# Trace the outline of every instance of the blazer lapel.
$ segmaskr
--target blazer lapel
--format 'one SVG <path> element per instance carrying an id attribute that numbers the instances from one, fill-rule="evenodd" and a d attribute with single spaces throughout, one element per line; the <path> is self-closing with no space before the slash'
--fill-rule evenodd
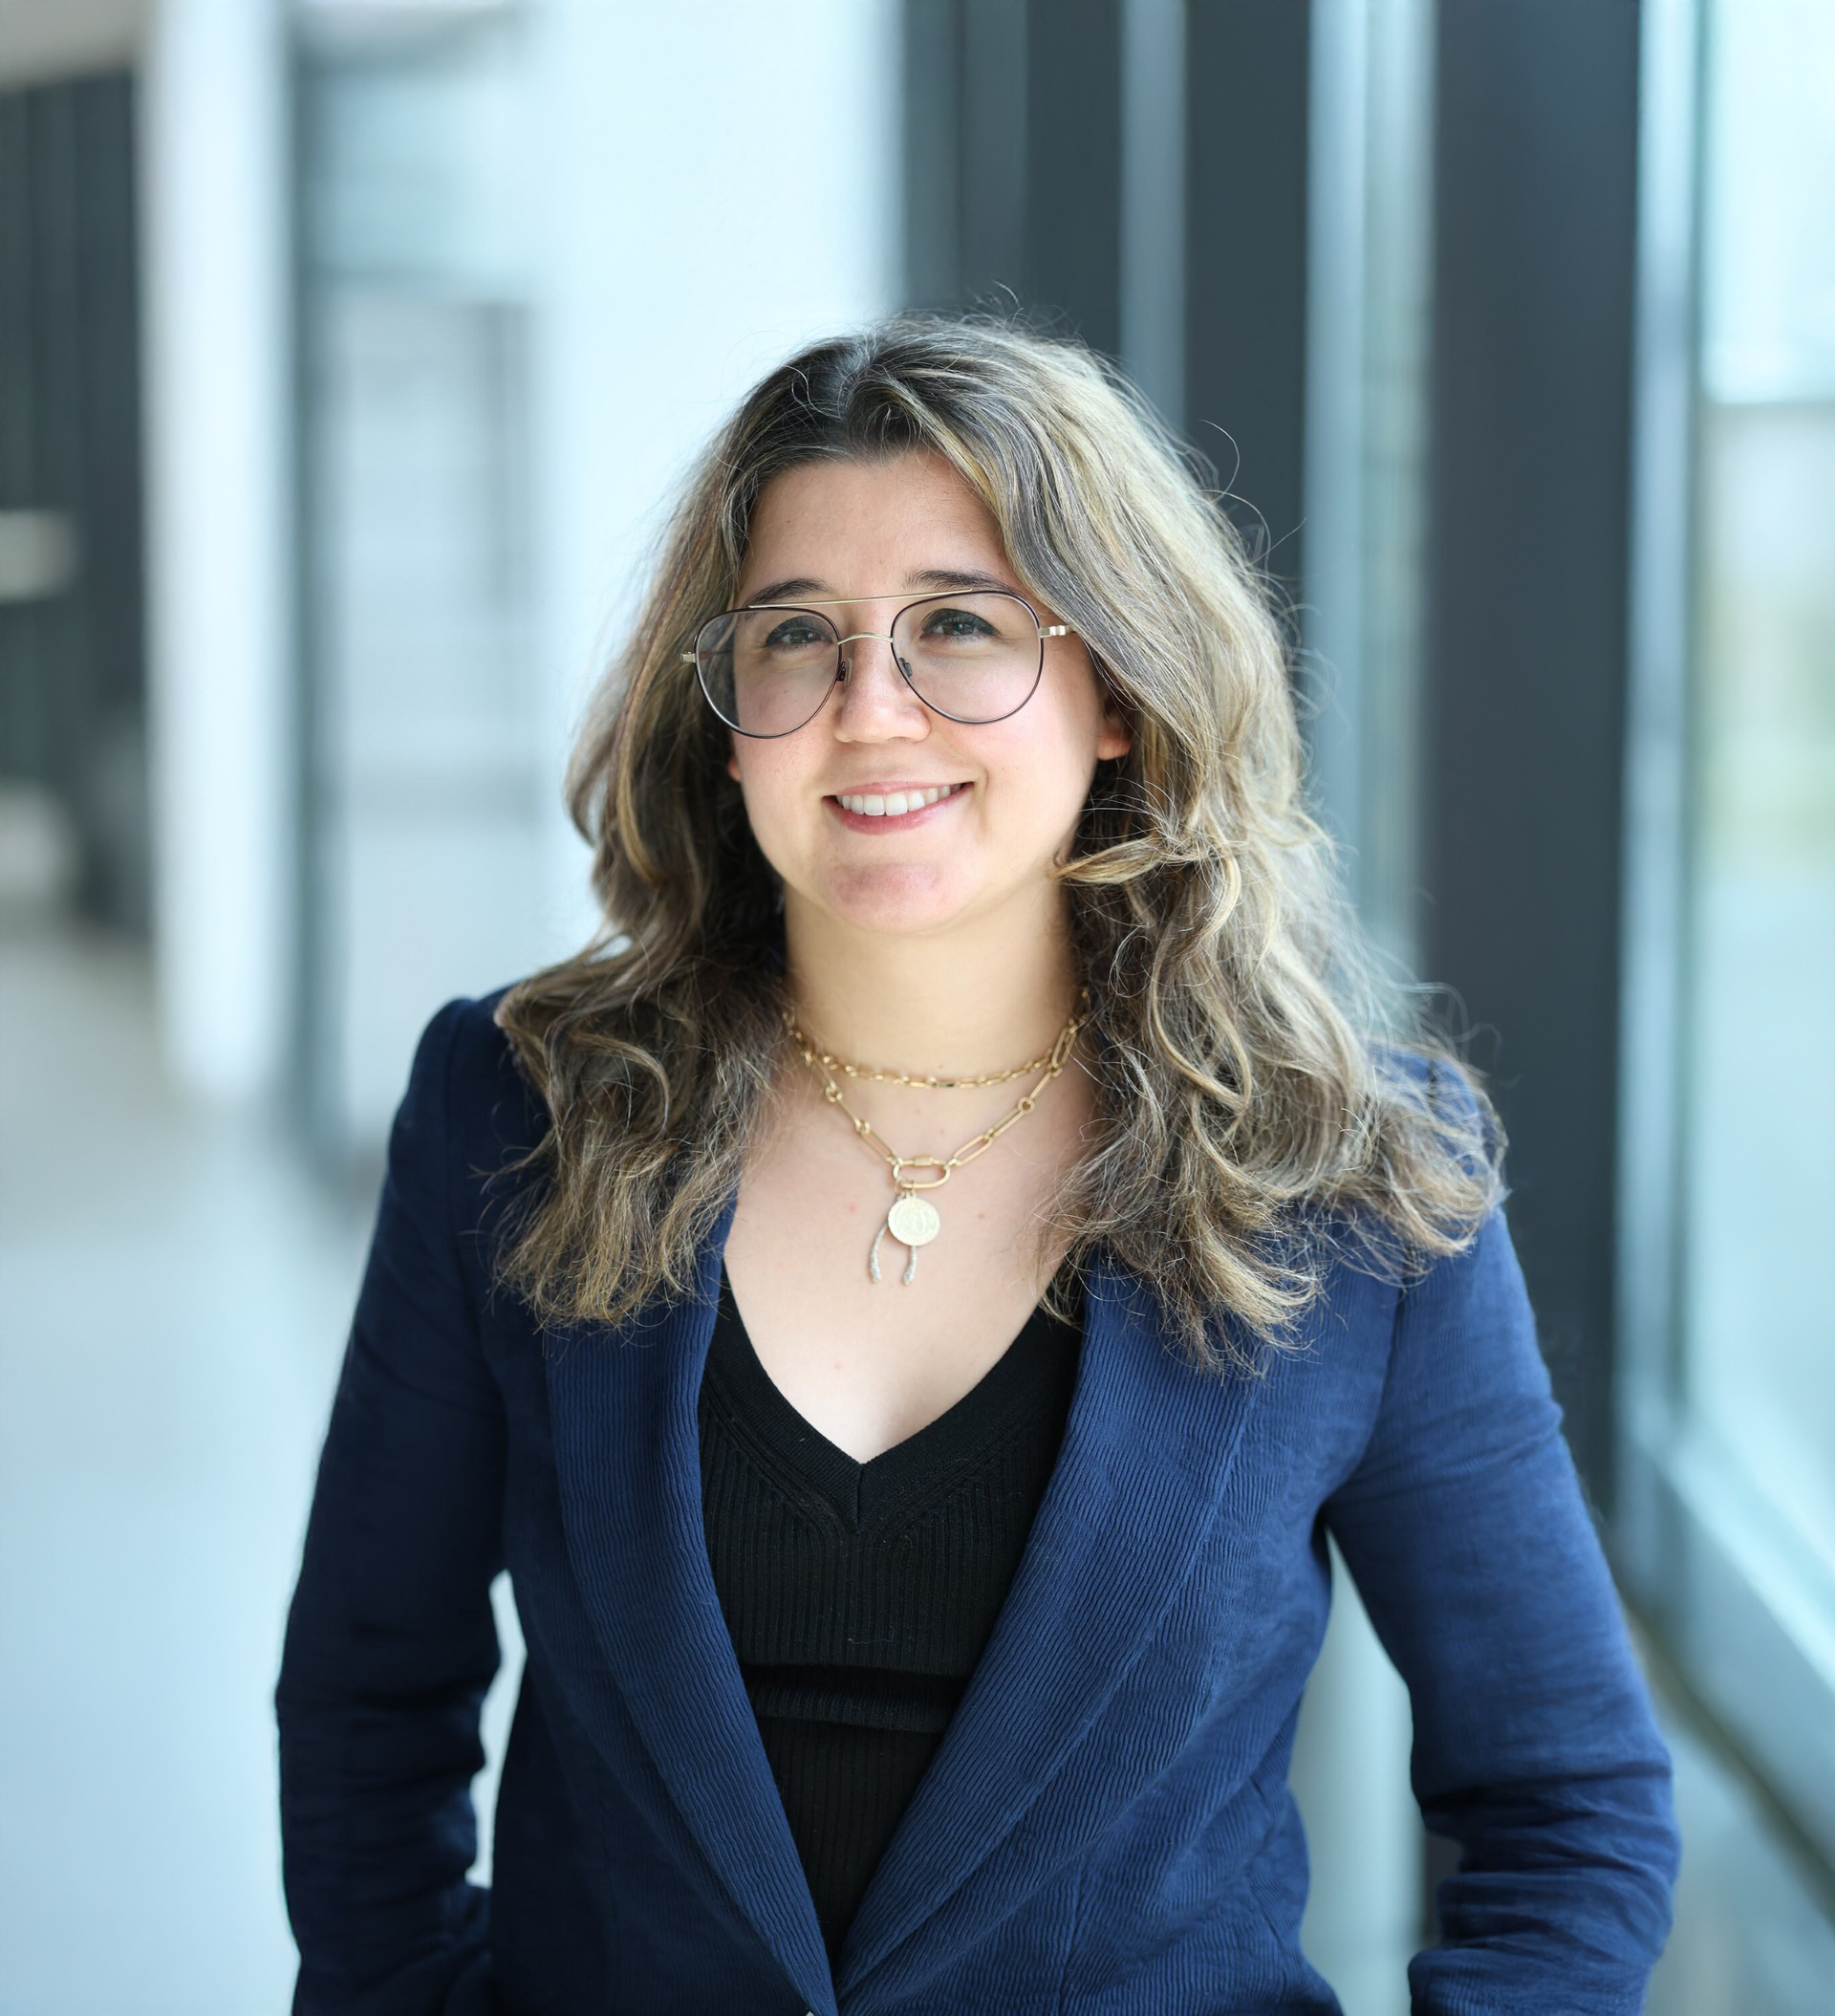
<path id="1" fill-rule="evenodd" d="M 571 1331 L 547 1365 L 555 1455 L 571 1558 L 594 1631 L 658 1769 L 705 1856 L 810 2010 L 835 2016 L 833 1983 L 818 1919 L 719 1603 L 705 1549 L 696 1400 L 715 1316 L 720 1262 L 734 1207 L 731 1199 L 702 1251 L 696 1299 L 654 1306 L 616 1331 Z"/>
<path id="2" fill-rule="evenodd" d="M 1081 1367 L 1061 1451 L 1009 1592 L 972 1680 L 864 1896 L 841 1954 L 835 1987 L 845 2008 L 865 2011 L 924 1978 L 931 1961 L 922 1929 L 1019 1822 L 1100 1712 L 1169 1608 L 1223 1500 L 1237 1445 L 1263 1378 L 1199 1377 L 1168 1346 L 1150 1296 L 1130 1272 L 1101 1265 L 1089 1278 Z M 1054 1837 L 1054 1852 L 1072 1856 L 1134 1789 L 1119 1783 L 1079 1807 L 1078 1838 Z M 949 1916 L 946 1938 L 958 1949 L 981 1930 L 972 1899 Z"/>

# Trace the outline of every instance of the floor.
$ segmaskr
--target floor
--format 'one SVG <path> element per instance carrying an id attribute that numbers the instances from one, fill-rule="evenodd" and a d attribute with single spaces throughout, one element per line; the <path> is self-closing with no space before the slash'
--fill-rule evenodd
<path id="1" fill-rule="evenodd" d="M 1786 1848 L 1776 1838 L 1756 1800 L 1659 1693 L 1658 1704 L 1675 1763 L 1678 1811 L 1684 1842 L 1684 1863 L 1675 1899 L 1675 1931 L 1652 1981 L 1645 2016 L 1830 2016 L 1835 2010 L 1835 1922 Z"/>
<path id="2" fill-rule="evenodd" d="M 342 1196 L 313 1178 L 271 1129 L 201 1116 L 165 1087 L 154 1047 L 147 971 L 132 946 L 38 923 L 0 934 L 0 1611 L 10 1622 L 0 1689 L 0 2016 L 255 2016 L 287 2008 L 293 1966 L 277 1874 L 271 1685 L 314 1463 L 368 1228 L 370 1196 Z M 1835 2007 L 1835 1929 L 1741 1788 L 1672 1715 L 1688 1851 L 1675 1939 L 1652 1989 L 1652 2016 L 1828 2016 Z M 487 1738 L 498 1751 L 517 1655 L 507 1613 L 507 1669 L 487 1711 Z"/>
<path id="3" fill-rule="evenodd" d="M 220 1123 L 188 1109 L 164 1087 L 154 1051 L 147 972 L 132 948 L 101 939 L 29 929 L 0 945 L 0 1608 L 11 1624 L 0 1689 L 0 2009 L 7 2016 L 205 2016 L 286 2008 L 292 1962 L 276 1875 L 271 1689 L 290 1582 L 363 1232 L 357 1209 L 324 1193 L 264 1128 Z"/>

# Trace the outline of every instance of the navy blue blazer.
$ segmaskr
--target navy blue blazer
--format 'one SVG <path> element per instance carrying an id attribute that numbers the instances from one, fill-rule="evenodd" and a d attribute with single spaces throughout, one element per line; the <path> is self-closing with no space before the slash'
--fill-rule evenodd
<path id="1" fill-rule="evenodd" d="M 1445 1942 L 1411 1964 L 1416 2012 L 1631 2016 L 1667 1931 L 1676 1852 L 1667 1759 L 1572 1469 L 1502 1218 L 1404 1292 L 1346 1268 L 1310 1318 L 1304 1349 L 1255 1377 L 1197 1375 L 1170 1347 L 1146 1283 L 1110 1265 L 1089 1281 L 1081 1367 L 1061 1454 L 985 1655 L 865 1895 L 833 1974 L 719 1604 L 702 1536 L 696 1408 L 731 1205 L 702 1251 L 699 1290 L 611 1333 L 582 1328 L 543 1341 L 515 1296 L 488 1291 L 486 1241 L 509 1188 L 487 1179 L 545 1123 L 484 1000 L 448 1003 L 424 1030 L 394 1128 L 378 1220 L 321 1461 L 277 1689 L 286 1894 L 301 1957 L 294 2010 L 389 2016 L 1184 2016 L 1338 2010 L 1298 1944 L 1307 1862 L 1286 1775 L 1297 1713 L 1328 1616 L 1329 1529 L 1414 1699 L 1414 1785 L 1430 1826 L 1464 1844 L 1462 1871 L 1441 1893 Z M 529 1652 L 497 1803 L 492 1888 L 471 1885 L 480 1702 L 500 1658 L 487 1592 L 507 1566 Z"/>

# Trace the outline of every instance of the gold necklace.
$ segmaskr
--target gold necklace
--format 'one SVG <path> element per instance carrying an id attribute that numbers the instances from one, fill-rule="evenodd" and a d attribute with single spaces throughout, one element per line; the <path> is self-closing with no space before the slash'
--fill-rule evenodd
<path id="1" fill-rule="evenodd" d="M 1043 1069 L 1050 1060 L 1047 1052 L 1003 1072 L 971 1077 L 946 1077 L 931 1074 L 916 1075 L 899 1072 L 889 1072 L 846 1061 L 825 1051 L 806 1051 L 805 1055 L 828 1072 L 838 1072 L 859 1080 L 891 1083 L 928 1089 L 975 1089 L 997 1085 Z M 800 1043 L 807 1041 L 792 1021 L 789 1026 Z"/>
<path id="2" fill-rule="evenodd" d="M 940 1188 L 956 1169 L 986 1151 L 1000 1136 L 1032 1111 L 1045 1086 L 1057 1076 L 1067 1063 L 1077 1033 L 1088 1019 L 1089 989 L 1082 989 L 1077 1007 L 1047 1054 L 1000 1073 L 973 1078 L 943 1078 L 884 1073 L 848 1064 L 815 1049 L 786 1008 L 784 1022 L 805 1063 L 823 1076 L 826 1099 L 847 1116 L 860 1140 L 886 1162 L 896 1193 L 882 1225 L 874 1238 L 867 1261 L 870 1281 L 880 1281 L 879 1246 L 888 1234 L 909 1249 L 901 1283 L 908 1286 L 915 1277 L 918 1248 L 934 1241 L 941 1228 L 938 1209 L 922 1192 Z M 1004 1117 L 965 1143 L 948 1158 L 896 1155 L 865 1118 L 850 1108 L 833 1074 L 836 1070 L 863 1078 L 946 1089 L 998 1084 L 1039 1068 L 1044 1073 Z M 936 1170 L 937 1175 L 921 1181 L 902 1172 L 920 1169 Z"/>

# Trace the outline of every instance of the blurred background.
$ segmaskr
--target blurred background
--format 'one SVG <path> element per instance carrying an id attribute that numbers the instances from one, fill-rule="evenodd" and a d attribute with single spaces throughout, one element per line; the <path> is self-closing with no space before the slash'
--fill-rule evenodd
<path id="1" fill-rule="evenodd" d="M 1364 914 L 1396 959 L 1444 984 L 1513 1135 L 1511 1216 L 1577 1456 L 1675 1748 L 1687 1858 L 1657 2016 L 1826 2016 L 1835 2006 L 1835 1339 L 1823 1252 L 1835 1182 L 1835 6 L 1828 0 L 0 0 L 0 2011 L 5 2016 L 240 2016 L 286 2007 L 293 1964 L 278 1884 L 270 1691 L 309 1494 L 394 1106 L 427 1015 L 574 948 L 593 921 L 557 780 L 586 683 L 624 621 L 671 483 L 741 389 L 799 342 L 902 304 L 1014 306 L 1118 358 L 1217 470 L 1294 607 L 1319 802 L 1347 844 Z M 1448 1850 L 1423 1835 L 1407 1789 L 1408 1703 L 1344 1582 L 1295 1763 L 1316 1863 L 1306 1943 L 1355 2016 L 1398 2016 Z M 521 1654 L 502 1589 L 507 1663 L 487 1714 L 496 1753 Z"/>

